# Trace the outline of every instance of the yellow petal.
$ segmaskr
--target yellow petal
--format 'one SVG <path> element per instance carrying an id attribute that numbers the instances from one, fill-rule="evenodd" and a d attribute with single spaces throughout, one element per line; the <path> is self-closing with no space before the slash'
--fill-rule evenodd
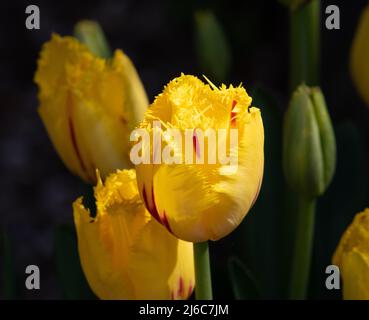
<path id="1" fill-rule="evenodd" d="M 128 56 L 124 54 L 121 50 L 116 50 L 114 58 L 112 65 L 114 69 L 122 78 L 123 84 L 123 91 L 126 93 L 124 97 L 124 103 L 126 107 L 126 111 L 128 119 L 132 119 L 130 129 L 133 129 L 144 117 L 145 112 L 149 104 L 145 89 L 135 68 L 132 62 Z M 106 82 L 110 87 L 110 82 Z"/>
<path id="2" fill-rule="evenodd" d="M 81 198 L 74 203 L 74 217 L 77 231 L 79 252 L 82 266 L 87 279 L 92 289 L 99 298 L 107 299 L 187 299 L 192 292 L 194 283 L 193 244 L 176 239 L 147 212 L 139 197 L 134 170 L 125 170 L 109 176 L 104 185 L 99 178 L 95 191 L 97 210 L 97 218 L 91 218 L 88 210 L 84 208 Z"/>
<path id="3" fill-rule="evenodd" d="M 65 164 L 70 170 L 87 181 L 96 182 L 95 169 L 99 169 L 103 177 L 117 169 L 132 167 L 129 158 L 129 135 L 131 130 L 142 118 L 148 104 L 147 98 L 143 86 L 133 65 L 127 56 L 120 50 L 116 51 L 111 61 L 102 59 L 95 56 L 82 44 L 72 37 L 61 37 L 57 35 L 53 35 L 52 39 L 44 45 L 38 64 L 35 80 L 39 87 L 39 97 L 40 103 L 39 112 L 54 145 Z"/>
<path id="4" fill-rule="evenodd" d="M 341 270 L 344 283 L 343 284 L 343 298 L 346 300 L 369 300 L 369 257 L 368 252 L 363 253 L 356 249 L 344 255 L 343 260 L 342 266 L 342 270 Z"/>
<path id="5" fill-rule="evenodd" d="M 333 264 L 337 265 L 340 269 L 343 282 L 343 293 L 344 299 L 369 299 L 369 209 L 365 209 L 364 211 L 356 215 L 353 221 L 343 234 L 337 247 L 333 257 Z"/>
<path id="6" fill-rule="evenodd" d="M 361 15 L 352 46 L 351 53 L 351 71 L 354 82 L 359 93 L 369 107 L 369 62 L 368 64 L 369 49 L 369 4 L 364 10 Z"/>
<path id="7" fill-rule="evenodd" d="M 369 209 L 365 209 L 364 211 L 356 215 L 353 221 L 345 231 L 342 236 L 334 254 L 333 259 L 333 264 L 340 266 L 342 263 L 342 258 L 343 254 L 349 252 L 358 247 L 363 248 L 367 243 L 369 247 Z"/>
<path id="8" fill-rule="evenodd" d="M 233 231 L 241 222 L 253 204 L 258 194 L 262 180 L 264 156 L 263 152 L 264 134 L 260 110 L 256 108 L 250 108 L 251 99 L 242 87 L 224 87 L 212 89 L 212 85 L 207 85 L 195 77 L 183 75 L 169 83 L 147 111 L 145 118 L 139 127 L 146 128 L 152 135 L 153 121 L 159 120 L 165 128 L 176 128 L 181 131 L 183 142 L 186 129 L 200 129 L 204 132 L 208 129 L 219 129 L 228 130 L 235 127 L 238 131 L 238 145 L 237 150 L 229 151 L 238 153 L 238 162 L 236 171 L 230 171 L 224 174 L 229 168 L 217 161 L 213 164 L 190 164 L 186 163 L 178 164 L 136 164 L 139 190 L 146 205 L 151 214 L 171 232 L 181 239 L 193 242 L 199 242 L 209 240 L 218 240 Z M 204 147 L 199 153 L 205 152 L 205 160 L 209 156 L 208 144 L 205 140 Z M 176 152 L 183 153 L 184 147 L 179 147 Z M 151 157 L 154 152 L 151 147 Z M 217 137 L 217 142 L 221 139 Z"/>

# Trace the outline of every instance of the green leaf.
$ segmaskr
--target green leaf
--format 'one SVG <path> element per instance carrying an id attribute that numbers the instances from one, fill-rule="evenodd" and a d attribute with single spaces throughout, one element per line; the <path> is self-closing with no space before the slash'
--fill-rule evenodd
<path id="1" fill-rule="evenodd" d="M 92 299 L 95 297 L 89 287 L 81 267 L 79 258 L 76 234 L 74 228 L 68 225 L 61 225 L 56 228 L 54 242 L 55 248 L 57 272 L 64 299 Z"/>
<path id="2" fill-rule="evenodd" d="M 231 256 L 228 261 L 228 265 L 229 275 L 234 295 L 235 299 L 239 300 L 248 299 L 259 299 L 260 295 L 256 280 L 249 269 L 243 264 L 241 260 L 234 256 Z"/>
<path id="3" fill-rule="evenodd" d="M 3 294 L 4 298 L 9 300 L 16 299 L 16 280 L 15 267 L 14 258 L 12 250 L 10 241 L 5 231 L 0 231 L 0 246 L 2 253 L 3 285 Z"/>
<path id="4" fill-rule="evenodd" d="M 218 82 L 222 82 L 226 80 L 229 74 L 230 70 L 232 57 L 229 45 L 225 34 L 222 27 L 214 14 L 210 11 L 197 11 L 195 14 L 195 46 L 198 59 L 202 72 L 212 80 Z"/>

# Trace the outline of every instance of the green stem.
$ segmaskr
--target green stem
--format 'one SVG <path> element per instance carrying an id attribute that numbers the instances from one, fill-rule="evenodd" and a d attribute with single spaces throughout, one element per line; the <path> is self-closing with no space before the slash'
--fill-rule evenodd
<path id="1" fill-rule="evenodd" d="M 296 224 L 293 256 L 292 261 L 292 266 L 290 288 L 289 295 L 291 299 L 305 299 L 307 292 L 310 269 L 314 234 L 314 224 L 316 199 L 307 199 L 302 196 L 298 196 L 298 203 L 296 215 Z"/>
<path id="2" fill-rule="evenodd" d="M 75 25 L 74 29 L 74 33 L 75 37 L 87 46 L 91 52 L 97 56 L 101 57 L 106 59 L 111 57 L 111 51 L 102 29 L 98 23 L 94 21 L 88 20 L 81 20 Z"/>
<path id="3" fill-rule="evenodd" d="M 194 243 L 194 249 L 195 271 L 196 284 L 195 289 L 195 295 L 197 300 L 213 300 L 212 293 L 211 272 L 210 267 L 210 263 L 208 243 L 206 240 L 206 242 Z"/>
<path id="4" fill-rule="evenodd" d="M 297 9 L 290 12 L 290 85 L 291 93 L 299 85 L 303 82 L 310 86 L 318 85 L 319 81 L 320 48 L 320 0 L 311 0 Z"/>

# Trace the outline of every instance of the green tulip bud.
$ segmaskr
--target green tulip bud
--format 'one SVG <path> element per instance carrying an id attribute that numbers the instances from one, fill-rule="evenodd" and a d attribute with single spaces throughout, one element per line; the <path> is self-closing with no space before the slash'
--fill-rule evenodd
<path id="1" fill-rule="evenodd" d="M 332 179 L 335 170 L 336 158 L 336 149 L 334 133 L 329 115 L 323 94 L 319 88 L 310 88 L 302 84 L 293 94 L 289 107 L 285 115 L 284 123 L 283 142 L 283 164 L 285 176 L 288 183 L 292 189 L 308 198 L 314 198 L 324 193 Z"/>
<path id="2" fill-rule="evenodd" d="M 224 82 L 227 78 L 229 74 L 232 62 L 232 55 L 226 35 L 222 26 L 212 11 L 203 10 L 195 12 L 195 48 L 200 67 L 205 74 L 219 82 Z"/>

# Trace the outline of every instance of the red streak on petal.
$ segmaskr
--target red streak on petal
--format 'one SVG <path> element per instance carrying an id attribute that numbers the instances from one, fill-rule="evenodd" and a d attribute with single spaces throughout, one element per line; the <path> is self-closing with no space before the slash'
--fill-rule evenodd
<path id="1" fill-rule="evenodd" d="M 152 197 L 152 206 L 150 210 L 150 212 L 155 219 L 159 222 L 162 223 L 161 219 L 157 210 L 156 202 L 155 201 L 154 190 L 153 185 L 151 189 Z"/>
<path id="2" fill-rule="evenodd" d="M 161 224 L 166 227 L 169 232 L 173 233 L 169 224 L 165 211 L 163 212 L 163 216 L 161 217 L 158 212 L 155 200 L 154 192 L 154 188 L 152 186 L 151 190 L 152 200 L 152 205 L 148 200 L 146 190 L 145 186 L 144 185 L 142 195 L 146 208 L 155 219 Z"/>
<path id="3" fill-rule="evenodd" d="M 68 94 L 68 107 L 69 113 L 68 118 L 69 132 L 72 142 L 73 147 L 77 157 L 80 165 L 82 169 L 86 174 L 87 172 L 86 167 L 82 159 L 78 145 L 75 133 L 75 131 L 73 121 L 70 112 L 71 107 L 70 106 L 70 98 Z"/>
<path id="4" fill-rule="evenodd" d="M 173 300 L 174 300 L 174 294 L 172 290 L 170 293 L 170 299 Z"/>
<path id="5" fill-rule="evenodd" d="M 192 283 L 190 283 L 188 291 L 188 297 L 190 297 L 192 295 L 193 291 L 193 287 Z"/>
<path id="6" fill-rule="evenodd" d="M 237 101 L 233 100 L 232 103 L 232 111 L 234 109 L 237 104 Z"/>
<path id="7" fill-rule="evenodd" d="M 184 284 L 183 279 L 181 276 L 179 279 L 178 295 L 178 296 L 183 297 L 184 291 Z"/>
<path id="8" fill-rule="evenodd" d="M 165 210 L 163 213 L 163 217 L 161 218 L 162 224 L 166 227 L 169 232 L 173 234 L 172 230 L 169 224 L 169 222 L 166 215 Z"/>
<path id="9" fill-rule="evenodd" d="M 145 186 L 144 184 L 142 194 L 143 198 L 146 208 L 155 219 L 160 223 L 161 223 L 161 221 L 156 208 L 154 197 L 153 188 L 152 189 L 152 196 L 154 204 L 154 206 L 150 205 L 149 201 L 148 200 Z"/>
<path id="10" fill-rule="evenodd" d="M 196 129 L 195 128 L 193 135 L 193 144 L 196 154 L 197 158 L 200 158 L 200 149 L 198 141 L 198 137 L 196 133 Z"/>
<path id="11" fill-rule="evenodd" d="M 126 118 L 122 116 L 120 116 L 119 119 L 123 125 L 127 125 L 128 122 Z"/>
<path id="12" fill-rule="evenodd" d="M 231 124 L 233 127 L 236 123 L 236 117 L 237 113 L 233 111 L 236 105 L 237 105 L 237 101 L 233 100 L 232 102 L 231 115 Z"/>

